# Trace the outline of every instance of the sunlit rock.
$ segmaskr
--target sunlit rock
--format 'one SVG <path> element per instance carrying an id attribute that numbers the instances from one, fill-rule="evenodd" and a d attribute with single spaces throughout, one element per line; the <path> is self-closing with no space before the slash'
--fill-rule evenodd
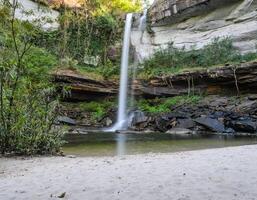
<path id="1" fill-rule="evenodd" d="M 172 43 L 175 47 L 180 48 L 184 47 L 187 49 L 194 48 L 198 49 L 212 42 L 216 38 L 231 37 L 234 46 L 243 54 L 256 51 L 257 37 L 257 2 L 252 0 L 236 1 L 224 1 L 216 0 L 206 1 L 202 0 L 196 1 L 184 1 L 180 0 L 174 1 L 164 1 L 172 3 L 177 2 L 177 11 L 167 16 L 163 16 L 160 20 L 156 15 L 156 11 L 155 6 L 162 2 L 162 1 L 157 0 L 151 9 L 148 10 L 150 18 L 148 18 L 148 31 L 144 31 L 142 39 L 141 36 L 142 32 L 135 28 L 132 32 L 132 43 L 135 49 L 138 60 L 141 61 L 146 58 L 149 58 L 157 50 L 161 48 L 165 48 Z M 172 9 L 168 5 L 157 9 L 169 10 Z M 151 29 L 151 33 L 149 33 L 149 29 Z M 184 6 L 182 9 L 182 3 Z"/>

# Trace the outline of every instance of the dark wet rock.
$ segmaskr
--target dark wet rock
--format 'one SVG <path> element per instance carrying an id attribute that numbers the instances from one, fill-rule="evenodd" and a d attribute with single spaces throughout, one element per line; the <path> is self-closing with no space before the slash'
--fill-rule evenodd
<path id="1" fill-rule="evenodd" d="M 66 196 L 66 192 L 64 192 L 57 197 L 59 198 L 64 198 Z"/>
<path id="2" fill-rule="evenodd" d="M 155 120 L 155 126 L 158 131 L 165 132 L 170 128 L 168 128 L 168 124 L 167 120 L 163 120 L 163 118 L 161 117 L 156 119 Z"/>
<path id="3" fill-rule="evenodd" d="M 77 124 L 75 120 L 65 116 L 59 116 L 57 119 L 57 121 L 61 123 L 62 124 L 72 125 L 76 125 Z"/>
<path id="4" fill-rule="evenodd" d="M 184 128 L 189 129 L 194 128 L 195 124 L 195 122 L 190 118 L 186 119 L 178 119 L 178 125 L 177 123 L 176 128 Z"/>
<path id="5" fill-rule="evenodd" d="M 229 127 L 230 126 L 236 131 L 242 132 L 255 133 L 256 131 L 256 123 L 252 121 L 248 120 L 243 120 L 239 121 L 232 121 L 229 123 Z"/>
<path id="6" fill-rule="evenodd" d="M 257 100 L 257 94 L 253 94 L 249 96 L 248 99 L 252 101 Z"/>
<path id="7" fill-rule="evenodd" d="M 215 132 L 221 132 L 219 133 L 225 132 L 225 128 L 223 124 L 216 119 L 214 119 L 207 117 L 201 117 L 194 120 L 194 121 L 199 124 Z"/>
<path id="8" fill-rule="evenodd" d="M 213 113 L 211 118 L 223 118 L 226 114 L 226 113 L 221 111 L 217 111 Z"/>
<path id="9" fill-rule="evenodd" d="M 233 135 L 237 132 L 235 130 L 231 128 L 227 128 L 225 131 L 225 133 L 229 134 L 233 134 Z"/>
<path id="10" fill-rule="evenodd" d="M 146 122 L 148 120 L 148 116 L 147 118 L 144 113 L 141 111 L 136 111 L 133 113 L 132 124 L 131 122 L 132 126 Z"/>
<path id="11" fill-rule="evenodd" d="M 221 97 L 223 98 L 219 98 L 212 100 L 214 101 L 209 102 L 209 106 L 214 107 L 226 106 L 228 103 L 228 99 L 225 97 Z"/>
<path id="12" fill-rule="evenodd" d="M 182 111 L 167 113 L 169 114 L 162 115 L 162 118 L 165 120 L 169 120 L 175 118 L 179 118 L 184 119 L 189 117 L 190 115 L 191 114 L 187 111 L 184 111 L 180 110 Z"/>
<path id="13" fill-rule="evenodd" d="M 168 134 L 183 135 L 187 135 L 192 134 L 192 131 L 188 129 L 182 128 L 173 128 L 165 132 Z"/>
<path id="14" fill-rule="evenodd" d="M 239 105 L 235 107 L 235 111 L 237 112 L 244 113 L 255 113 L 257 110 L 257 101 L 252 101 L 248 100 L 250 101 L 245 101 L 240 104 Z"/>

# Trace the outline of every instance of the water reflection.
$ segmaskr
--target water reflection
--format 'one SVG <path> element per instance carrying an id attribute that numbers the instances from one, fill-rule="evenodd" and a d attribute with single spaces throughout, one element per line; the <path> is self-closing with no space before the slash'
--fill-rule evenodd
<path id="1" fill-rule="evenodd" d="M 74 134 L 66 136 L 66 139 L 69 143 L 64 146 L 62 150 L 63 150 L 65 154 L 71 155 L 86 156 L 116 156 L 131 155 L 149 153 L 165 153 L 195 150 L 236 146 L 255 144 L 257 144 L 257 138 L 255 137 L 238 138 L 233 136 L 200 136 L 194 135 L 186 137 L 176 136 L 168 134 L 153 133 L 153 134 L 113 133 L 91 133 L 87 134 L 75 135 Z"/>
<path id="2" fill-rule="evenodd" d="M 116 155 L 120 156 L 128 154 L 127 153 L 127 145 L 126 147 L 127 139 L 127 135 L 125 134 L 117 134 L 117 136 L 116 140 L 117 144 Z"/>

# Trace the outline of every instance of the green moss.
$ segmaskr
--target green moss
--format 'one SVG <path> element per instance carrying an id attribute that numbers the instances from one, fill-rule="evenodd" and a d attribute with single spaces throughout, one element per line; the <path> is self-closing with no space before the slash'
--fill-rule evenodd
<path id="1" fill-rule="evenodd" d="M 195 95 L 193 96 L 176 96 L 176 97 L 160 99 L 158 98 L 151 100 L 149 100 L 143 99 L 137 102 L 137 105 L 139 109 L 145 112 L 152 114 L 162 113 L 169 112 L 174 106 L 186 104 L 195 104 L 199 102 L 199 101 L 203 97 Z"/>
<path id="2" fill-rule="evenodd" d="M 106 115 L 108 111 L 116 105 L 115 102 L 110 100 L 105 100 L 107 101 L 101 101 L 95 102 L 97 101 L 88 102 L 84 102 L 77 105 L 78 108 L 82 111 L 86 112 L 90 112 L 91 116 L 93 120 L 97 120 L 101 119 L 104 115 Z"/>

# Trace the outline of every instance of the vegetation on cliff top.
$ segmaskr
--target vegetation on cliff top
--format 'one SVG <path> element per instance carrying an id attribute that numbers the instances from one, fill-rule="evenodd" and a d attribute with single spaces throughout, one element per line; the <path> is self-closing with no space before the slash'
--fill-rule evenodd
<path id="1" fill-rule="evenodd" d="M 112 1 L 100 0 L 98 1 L 91 0 L 87 1 L 79 1 L 79 6 L 76 8 L 71 8 L 62 3 L 57 6 L 60 12 L 60 16 L 58 20 L 60 24 L 59 30 L 47 31 L 48 32 L 42 31 L 37 35 L 36 44 L 39 46 L 47 49 L 59 58 L 61 68 L 63 63 L 68 60 L 72 61 L 70 66 L 79 70 L 85 73 L 89 72 L 92 74 L 100 75 L 104 78 L 110 77 L 118 74 L 119 70 L 120 60 L 119 44 L 121 43 L 121 37 L 123 30 L 125 12 L 136 12 L 141 9 L 141 1 L 117 0 Z M 115 59 L 112 58 L 114 53 L 115 55 Z"/>
<path id="2" fill-rule="evenodd" d="M 204 69 L 219 65 L 232 64 L 238 64 L 236 63 L 251 61 L 257 59 L 257 53 L 250 53 L 243 55 L 240 54 L 238 50 L 234 47 L 230 38 L 215 38 L 213 42 L 207 45 L 200 49 L 196 49 L 193 47 L 189 51 L 184 48 L 180 49 L 174 47 L 171 43 L 167 49 L 162 49 L 158 51 L 149 59 L 144 61 L 141 66 L 139 72 L 139 76 L 142 78 L 149 78 L 155 76 L 159 76 L 172 74 L 179 73 L 185 71 L 189 71 L 197 69 Z"/>

